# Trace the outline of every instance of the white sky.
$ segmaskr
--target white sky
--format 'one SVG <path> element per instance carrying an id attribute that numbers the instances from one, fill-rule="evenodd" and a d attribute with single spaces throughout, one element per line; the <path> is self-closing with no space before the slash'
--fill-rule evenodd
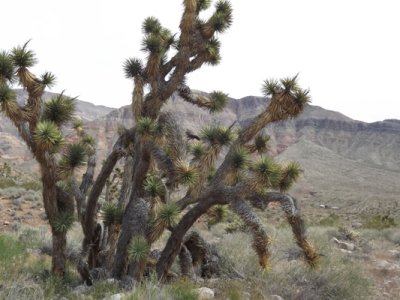
<path id="1" fill-rule="evenodd" d="M 251 95 L 261 95 L 261 86 L 264 79 L 290 76 L 300 72 L 300 83 L 311 90 L 314 105 L 341 112 L 353 118 L 369 122 L 391 118 L 400 119 L 400 99 L 397 93 L 400 80 L 400 0 L 231 0 L 234 10 L 234 24 L 222 37 L 222 63 L 215 67 L 205 67 L 189 76 L 190 88 L 206 91 L 221 90 L 236 98 Z M 181 0 L 33 0 L 6 0 L 1 4 L 2 12 L 0 20 L 0 49 L 9 49 L 31 39 L 30 47 L 36 52 L 40 62 L 34 71 L 40 72 L 48 70 L 56 74 L 58 82 L 53 91 L 58 92 L 65 89 L 70 96 L 79 95 L 82 100 L 117 108 L 130 103 L 132 83 L 123 77 L 122 64 L 127 57 L 145 57 L 141 50 L 141 24 L 144 18 L 151 15 L 158 17 L 163 25 L 176 32 L 182 10 Z"/>

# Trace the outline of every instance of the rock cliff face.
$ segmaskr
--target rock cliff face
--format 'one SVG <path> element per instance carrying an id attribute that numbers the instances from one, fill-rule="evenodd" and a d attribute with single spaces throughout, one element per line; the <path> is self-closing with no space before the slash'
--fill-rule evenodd
<path id="1" fill-rule="evenodd" d="M 382 207 L 393 210 L 399 210 L 397 205 L 400 192 L 400 120 L 391 120 L 369 123 L 354 120 L 337 112 L 326 110 L 318 106 L 308 105 L 302 115 L 296 119 L 271 125 L 264 130 L 271 136 L 271 148 L 270 155 L 276 156 L 279 160 L 299 160 L 305 171 L 303 177 L 294 189 L 294 193 L 311 206 L 318 202 L 328 202 L 332 205 L 341 205 L 359 211 L 365 201 L 372 203 L 374 207 Z M 231 99 L 226 109 L 220 114 L 212 115 L 174 96 L 163 109 L 173 113 L 183 130 L 189 129 L 198 133 L 203 126 L 213 122 L 228 126 L 234 123 L 236 127 L 242 126 L 264 109 L 269 100 L 259 97 L 247 97 L 240 99 Z M 109 108 L 96 106 L 87 102 L 77 101 L 77 115 L 84 120 L 86 128 L 97 140 L 97 146 L 100 162 L 105 156 L 116 139 L 119 126 L 131 127 L 134 123 L 129 106 L 113 110 Z M 0 117 L 0 156 L 27 162 L 31 161 L 31 157 L 19 139 L 16 131 L 8 121 Z"/>

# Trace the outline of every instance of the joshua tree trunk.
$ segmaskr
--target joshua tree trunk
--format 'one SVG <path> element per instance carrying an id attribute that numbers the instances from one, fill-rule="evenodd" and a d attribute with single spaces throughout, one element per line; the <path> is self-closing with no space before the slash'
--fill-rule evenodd
<path id="1" fill-rule="evenodd" d="M 67 240 L 66 236 L 67 232 L 65 231 L 58 231 L 52 228 L 52 274 L 62 277 L 65 275 L 66 255 L 66 250 Z"/>

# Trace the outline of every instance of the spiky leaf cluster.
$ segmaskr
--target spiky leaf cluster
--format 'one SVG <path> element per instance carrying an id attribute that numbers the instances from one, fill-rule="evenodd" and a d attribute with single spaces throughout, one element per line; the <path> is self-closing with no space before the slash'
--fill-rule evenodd
<path id="1" fill-rule="evenodd" d="M 154 198 L 155 197 L 160 197 L 164 195 L 165 193 L 165 188 L 160 178 L 157 177 L 153 175 L 149 174 L 146 178 L 144 182 L 144 189 L 148 194 L 150 196 Z"/>
<path id="2" fill-rule="evenodd" d="M 149 17 L 144 20 L 142 27 L 143 31 L 145 34 L 142 44 L 142 50 L 149 53 L 157 55 L 161 55 L 165 53 L 175 42 L 174 36 L 171 31 L 167 29 L 162 27 L 160 23 L 155 17 Z"/>
<path id="3" fill-rule="evenodd" d="M 16 102 L 16 97 L 15 93 L 8 85 L 1 83 L 0 84 L 0 107 L 1 111 L 7 114 L 15 112 L 16 109 L 18 109 L 18 106 Z"/>
<path id="4" fill-rule="evenodd" d="M 216 91 L 215 91 L 210 94 L 211 104 L 209 108 L 210 112 L 213 113 L 217 113 L 222 111 L 225 107 L 228 100 L 228 95 L 222 92 Z"/>
<path id="5" fill-rule="evenodd" d="M 158 34 L 161 32 L 162 28 L 162 27 L 158 19 L 155 17 L 149 16 L 151 17 L 147 17 L 143 22 L 142 27 L 143 33 L 148 34 Z"/>
<path id="6" fill-rule="evenodd" d="M 74 99 L 61 94 L 55 97 L 54 97 L 49 101 L 45 103 L 42 118 L 43 120 L 50 121 L 54 123 L 58 126 L 63 125 L 72 120 L 73 120 L 73 116 L 75 109 L 76 104 Z"/>
<path id="7" fill-rule="evenodd" d="M 64 140 L 61 132 L 57 125 L 54 122 L 45 120 L 47 121 L 42 121 L 37 124 L 34 134 L 34 139 L 40 148 L 46 151 L 57 151 L 62 144 Z"/>
<path id="8" fill-rule="evenodd" d="M 22 68 L 24 69 L 29 68 L 35 65 L 37 61 L 37 60 L 33 51 L 29 50 L 27 50 L 27 47 L 28 43 L 25 43 L 22 47 L 20 46 L 13 48 L 11 52 L 11 58 L 14 64 L 17 68 Z"/>
<path id="9" fill-rule="evenodd" d="M 226 128 L 218 125 L 216 126 L 208 126 L 203 129 L 201 133 L 201 138 L 211 145 L 215 145 L 226 146 L 230 144 L 232 142 L 233 138 L 233 134 L 231 130 L 232 129 Z"/>
<path id="10" fill-rule="evenodd" d="M 228 208 L 225 206 L 227 205 L 217 205 L 215 206 L 208 211 L 210 212 L 207 213 L 210 218 L 207 225 L 212 226 L 225 221 L 228 215 Z"/>
<path id="11" fill-rule="evenodd" d="M 41 83 L 46 86 L 49 87 L 55 86 L 54 85 L 56 81 L 56 76 L 50 72 L 45 72 L 45 73 L 41 75 Z"/>
<path id="12" fill-rule="evenodd" d="M 175 226 L 178 220 L 179 214 L 180 214 L 180 210 L 176 203 L 170 202 L 162 205 L 158 208 L 158 212 L 155 219 L 153 220 L 149 229 L 148 238 L 150 242 L 153 242 L 159 239 L 159 238 L 163 233 L 166 228 Z"/>
<path id="13" fill-rule="evenodd" d="M 145 135 L 150 136 L 156 134 L 159 129 L 159 128 L 156 122 L 152 119 L 148 117 L 143 117 L 138 120 L 136 126 L 137 132 L 142 135 Z"/>
<path id="14" fill-rule="evenodd" d="M 211 0 L 198 0 L 197 3 L 197 11 L 199 12 L 205 10 L 209 8 L 211 4 Z"/>
<path id="15" fill-rule="evenodd" d="M 59 165 L 62 171 L 68 172 L 72 172 L 75 169 L 81 166 L 85 163 L 86 155 L 87 155 L 86 151 L 86 147 L 81 143 L 77 143 L 73 144 L 70 144 L 65 151 L 60 161 Z"/>
<path id="16" fill-rule="evenodd" d="M 163 205 L 160 209 L 158 216 L 158 220 L 162 221 L 166 226 L 167 227 L 171 226 L 175 226 L 178 220 L 179 214 L 180 214 L 180 210 L 178 206 L 174 202 L 170 202 Z"/>
<path id="17" fill-rule="evenodd" d="M 213 38 L 207 42 L 206 47 L 207 52 L 208 56 L 207 61 L 210 65 L 214 66 L 220 63 L 221 59 L 220 50 L 221 47 L 219 39 Z"/>
<path id="18" fill-rule="evenodd" d="M 133 78 L 141 74 L 143 70 L 143 66 L 141 61 L 140 59 L 132 58 L 128 58 L 124 63 L 123 68 L 126 78 Z"/>
<path id="19" fill-rule="evenodd" d="M 7 80 L 7 81 L 12 82 L 14 81 L 14 77 L 15 71 L 14 67 L 13 62 L 9 53 L 5 51 L 0 51 L 0 82 Z"/>
<path id="20" fill-rule="evenodd" d="M 281 180 L 279 184 L 279 190 L 282 192 L 288 191 L 291 187 L 294 182 L 296 182 L 302 172 L 300 164 L 297 162 L 290 162 L 282 168 L 281 172 L 282 176 Z"/>
<path id="21" fill-rule="evenodd" d="M 147 257 L 150 251 L 150 246 L 146 239 L 142 236 L 138 236 L 133 238 L 129 245 L 128 249 L 128 253 L 129 259 L 133 262 L 139 262 L 143 261 L 148 258 Z"/>
<path id="22" fill-rule="evenodd" d="M 306 104 L 310 102 L 309 90 L 302 89 L 299 87 L 297 81 L 298 77 L 297 75 L 293 77 L 281 79 L 280 81 L 274 80 L 265 80 L 263 87 L 263 91 L 266 96 L 272 96 L 271 101 L 269 105 L 268 110 L 274 117 L 274 119 L 279 120 L 283 120 L 288 118 L 292 118 L 296 116 L 301 112 L 302 112 Z"/>
<path id="23" fill-rule="evenodd" d="M 255 176 L 252 179 L 252 183 L 256 189 L 261 190 L 265 188 L 269 188 L 278 186 L 282 178 L 281 167 L 272 159 L 268 157 L 262 157 L 255 162 L 251 169 L 251 170 Z"/>
<path id="24" fill-rule="evenodd" d="M 210 22 L 213 28 L 216 32 L 222 33 L 228 29 L 231 25 L 233 20 L 232 9 L 231 5 L 229 1 L 221 0 L 216 3 L 216 10 L 212 17 L 211 18 Z"/>
<path id="25" fill-rule="evenodd" d="M 53 226 L 56 231 L 61 232 L 66 232 L 70 229 L 71 229 L 75 220 L 75 219 L 74 215 L 70 213 L 64 212 L 65 213 L 60 213 L 55 219 L 53 222 Z"/>
<path id="26" fill-rule="evenodd" d="M 246 167 L 249 163 L 250 161 L 249 157 L 249 153 L 247 149 L 246 148 L 239 145 L 233 149 L 232 157 L 231 159 L 233 168 L 238 169 L 242 169 Z"/>
<path id="27" fill-rule="evenodd" d="M 194 167 L 188 163 L 183 161 L 179 161 L 176 163 L 175 170 L 176 176 L 178 182 L 186 186 L 193 186 L 198 180 L 198 174 L 195 167 Z"/>
<path id="28" fill-rule="evenodd" d="M 114 225 L 118 225 L 122 223 L 122 219 L 124 211 L 122 207 L 121 209 L 116 203 L 112 202 L 107 202 L 101 207 L 102 216 L 104 223 L 104 224 L 108 226 L 114 224 Z"/>
<path id="29" fill-rule="evenodd" d="M 200 142 L 195 142 L 197 143 L 193 143 L 190 147 L 190 152 L 192 155 L 194 160 L 196 161 L 200 160 L 202 156 L 206 153 L 206 148 L 204 144 Z"/>

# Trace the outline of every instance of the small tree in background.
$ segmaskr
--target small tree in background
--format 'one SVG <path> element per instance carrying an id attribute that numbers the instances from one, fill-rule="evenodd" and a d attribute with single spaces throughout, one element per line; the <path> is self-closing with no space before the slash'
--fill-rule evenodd
<path id="1" fill-rule="evenodd" d="M 27 49 L 27 42 L 24 46 L 13 48 L 10 52 L 2 51 L 0 55 L 0 111 L 9 118 L 18 130 L 20 135 L 39 164 L 43 189 L 43 199 L 45 211 L 48 218 L 52 234 L 52 271 L 54 275 L 63 276 L 65 272 L 65 265 L 66 233 L 73 223 L 74 219 L 74 201 L 73 196 L 65 187 L 77 168 L 83 165 L 87 156 L 94 155 L 93 140 L 87 137 L 82 130 L 78 131 L 79 141 L 67 144 L 62 129 L 73 121 L 73 115 L 75 107 L 74 99 L 61 94 L 44 103 L 42 97 L 46 88 L 54 84 L 55 76 L 48 72 L 38 77 L 29 71 L 37 61 L 34 53 Z M 22 103 L 17 103 L 16 94 L 12 89 L 13 85 L 21 86 L 27 93 L 27 99 Z"/>

